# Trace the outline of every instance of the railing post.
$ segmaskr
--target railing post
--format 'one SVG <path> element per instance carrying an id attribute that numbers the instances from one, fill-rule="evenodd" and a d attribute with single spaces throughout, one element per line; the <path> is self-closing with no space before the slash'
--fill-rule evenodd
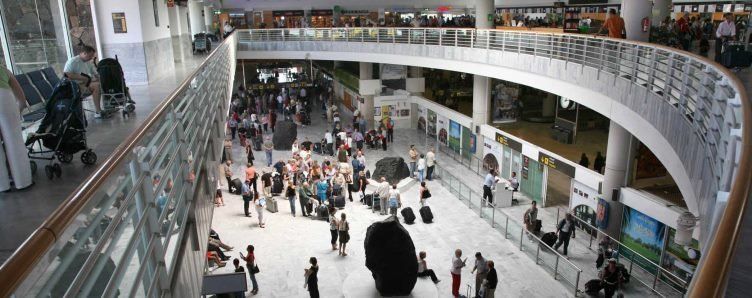
<path id="1" fill-rule="evenodd" d="M 427 31 L 425 28 L 421 31 L 423 31 L 423 45 L 426 45 L 427 41 Z"/>
<path id="2" fill-rule="evenodd" d="M 540 245 L 541 244 L 537 245 L 536 256 L 535 262 L 537 266 L 539 263 L 539 257 L 540 249 Z M 557 266 L 558 264 L 558 256 L 557 258 Z"/>
<path id="3" fill-rule="evenodd" d="M 509 218 L 507 215 L 505 222 L 505 226 L 504 235 L 505 239 L 508 239 L 508 228 L 509 222 Z"/>
<path id="4" fill-rule="evenodd" d="M 408 37 L 408 44 L 409 44 L 413 43 L 411 42 L 412 36 L 412 31 L 411 29 L 407 29 L 408 35 L 407 33 Z"/>
<path id="5" fill-rule="evenodd" d="M 470 48 L 473 48 L 474 47 L 475 31 L 476 30 L 471 30 L 470 33 L 471 31 L 470 42 Z"/>
<path id="6" fill-rule="evenodd" d="M 454 46 L 456 47 L 460 46 L 458 44 L 458 30 L 455 29 L 454 32 Z"/>
<path id="7" fill-rule="evenodd" d="M 443 29 L 439 29 L 437 30 L 439 34 L 439 36 L 438 45 L 441 46 L 442 44 L 443 37 L 442 30 Z"/>
<path id="8" fill-rule="evenodd" d="M 495 208 L 492 208 L 492 228 L 495 228 Z"/>
<path id="9" fill-rule="evenodd" d="M 281 37 L 281 39 L 284 43 L 285 39 L 285 29 L 281 29 L 280 31 Z"/>
<path id="10" fill-rule="evenodd" d="M 377 33 L 376 35 L 377 41 L 375 42 L 380 43 L 380 41 L 381 29 L 379 28 L 377 28 L 375 29 Z"/>
<path id="11" fill-rule="evenodd" d="M 580 278 L 580 276 L 582 272 L 581 270 L 578 270 L 576 279 L 575 284 L 575 293 L 574 291 L 575 296 L 577 296 L 579 284 Z"/>
<path id="12" fill-rule="evenodd" d="M 558 272 L 558 267 L 560 258 L 558 254 L 557 253 L 556 263 L 555 261 L 554 275 L 554 279 L 557 280 Z M 537 265 L 537 262 L 536 263 Z"/>
<path id="13" fill-rule="evenodd" d="M 660 266 L 658 269 L 657 267 L 657 272 L 654 279 L 652 287 L 652 290 L 655 291 L 656 285 L 658 280 L 661 273 Z"/>
<path id="14" fill-rule="evenodd" d="M 524 228 L 522 227 L 519 229 L 521 230 L 520 235 L 520 241 L 519 243 L 520 247 L 520 251 L 524 250 L 522 249 L 524 234 Z"/>
<path id="15" fill-rule="evenodd" d="M 589 244 L 589 248 L 593 248 L 592 247 L 593 238 L 592 231 L 588 233 L 590 235 Z"/>

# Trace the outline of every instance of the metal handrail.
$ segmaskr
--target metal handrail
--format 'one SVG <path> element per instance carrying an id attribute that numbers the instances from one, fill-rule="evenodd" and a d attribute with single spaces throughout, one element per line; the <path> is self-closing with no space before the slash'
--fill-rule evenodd
<path id="1" fill-rule="evenodd" d="M 138 128 L 121 143 L 108 158 L 103 161 L 76 189 L 41 225 L 14 253 L 0 269 L 0 280 L 4 281 L 0 289 L 0 297 L 11 296 L 16 289 L 29 275 L 44 256 L 60 238 L 73 220 L 83 209 L 117 169 L 127 162 L 133 151 L 149 134 L 152 128 L 156 127 L 161 123 L 160 119 L 166 116 L 170 107 L 190 85 L 193 78 L 199 74 L 218 53 L 217 49 L 227 46 L 233 46 L 236 42 L 236 34 L 232 34 L 223 41 L 193 72 L 154 109 Z"/>
<path id="2" fill-rule="evenodd" d="M 722 66 L 701 56 L 660 45 L 642 42 L 566 33 L 517 31 L 492 29 L 484 30 L 456 28 L 388 28 L 277 29 L 255 30 L 245 32 L 265 32 L 266 40 L 254 40 L 253 34 L 249 39 L 240 38 L 239 42 L 272 41 L 290 31 L 302 32 L 311 38 L 299 39 L 292 36 L 288 41 L 351 41 L 350 36 L 361 36 L 368 31 L 369 39 L 357 38 L 357 42 L 398 43 L 407 43 L 407 39 L 402 39 L 405 33 L 419 35 L 422 44 L 433 45 L 481 48 L 548 57 L 595 68 L 599 72 L 607 72 L 628 79 L 631 86 L 642 85 L 682 112 L 687 122 L 694 127 L 695 133 L 710 158 L 707 168 L 712 172 L 710 182 L 712 191 L 729 192 L 728 200 L 715 228 L 724 233 L 711 233 L 708 249 L 704 252 L 700 267 L 690 286 L 690 295 L 702 297 L 723 295 L 729 269 L 741 231 L 748 198 L 752 195 L 752 111 L 747 92 L 738 78 Z M 725 105 L 730 105 L 741 117 L 723 114 Z M 741 144 L 734 153 L 726 147 L 735 146 L 736 138 L 741 138 Z M 465 34 L 477 37 L 479 42 L 465 42 Z M 729 96 L 712 101 L 712 96 L 718 94 Z M 718 104 L 722 105 L 720 115 L 714 114 Z M 740 156 L 737 168 L 734 164 L 734 156 Z M 712 215 L 708 214 L 704 220 L 713 221 Z M 376 33 L 375 41 L 369 37 Z"/>

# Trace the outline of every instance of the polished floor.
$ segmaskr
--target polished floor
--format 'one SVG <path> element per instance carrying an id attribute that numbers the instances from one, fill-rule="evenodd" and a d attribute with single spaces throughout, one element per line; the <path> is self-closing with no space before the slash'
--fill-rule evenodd
<path id="1" fill-rule="evenodd" d="M 75 189 L 83 180 L 89 176 L 96 166 L 85 166 L 80 160 L 78 153 L 70 164 L 62 164 L 62 177 L 50 180 L 44 175 L 43 168 L 47 161 L 37 161 L 40 170 L 34 178 L 35 185 L 25 190 L 0 193 L 0 217 L 3 223 L 0 227 L 0 264 L 4 262 L 16 249 Z M 134 131 L 159 103 L 169 95 L 202 61 L 205 56 L 195 56 L 181 63 L 176 63 L 176 70 L 173 74 L 154 81 L 147 85 L 140 85 L 129 86 L 131 95 L 136 103 L 136 113 L 127 119 L 117 114 L 107 119 L 93 119 L 91 115 L 87 115 L 89 123 L 87 134 L 88 146 L 94 150 L 100 162 L 110 155 L 123 140 Z"/>

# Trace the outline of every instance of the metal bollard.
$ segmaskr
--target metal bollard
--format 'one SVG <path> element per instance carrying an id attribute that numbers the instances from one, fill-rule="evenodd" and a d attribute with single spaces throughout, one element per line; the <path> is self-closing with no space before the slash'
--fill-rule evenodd
<path id="1" fill-rule="evenodd" d="M 505 228 L 504 233 L 505 239 L 508 239 L 508 230 L 509 218 L 508 216 L 506 217 Z"/>

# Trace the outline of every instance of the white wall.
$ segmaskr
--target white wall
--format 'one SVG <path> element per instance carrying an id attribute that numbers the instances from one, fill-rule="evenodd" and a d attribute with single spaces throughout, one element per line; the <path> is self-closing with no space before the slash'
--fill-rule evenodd
<path id="1" fill-rule="evenodd" d="M 152 0 L 139 0 L 138 2 L 140 7 L 142 34 L 142 42 L 144 42 L 166 38 L 170 38 L 169 18 L 165 1 L 160 0 L 156 1 L 159 18 L 159 26 L 155 26 L 154 8 L 153 5 Z M 132 2 L 130 1 L 115 1 L 118 2 Z"/>
<path id="2" fill-rule="evenodd" d="M 131 43 L 137 43 L 142 41 L 142 31 L 139 5 L 138 1 L 97 1 L 96 9 L 97 17 L 97 29 L 99 33 L 99 43 L 104 44 Z M 127 28 L 127 33 L 115 34 L 112 21 L 112 13 L 121 13 L 125 13 Z"/>
<path id="3" fill-rule="evenodd" d="M 620 201 L 625 205 L 659 221 L 675 229 L 677 228 L 677 220 L 682 213 L 687 211 L 686 209 L 670 204 L 663 200 L 649 193 L 644 191 L 626 187 L 621 188 Z M 700 230 L 699 226 L 693 230 L 693 239 L 700 239 Z"/>
<path id="4" fill-rule="evenodd" d="M 191 34 L 191 28 L 189 28 L 189 23 L 188 19 L 189 15 L 189 11 L 188 7 L 179 6 L 178 9 L 178 21 L 180 26 L 180 30 L 181 34 Z"/>

